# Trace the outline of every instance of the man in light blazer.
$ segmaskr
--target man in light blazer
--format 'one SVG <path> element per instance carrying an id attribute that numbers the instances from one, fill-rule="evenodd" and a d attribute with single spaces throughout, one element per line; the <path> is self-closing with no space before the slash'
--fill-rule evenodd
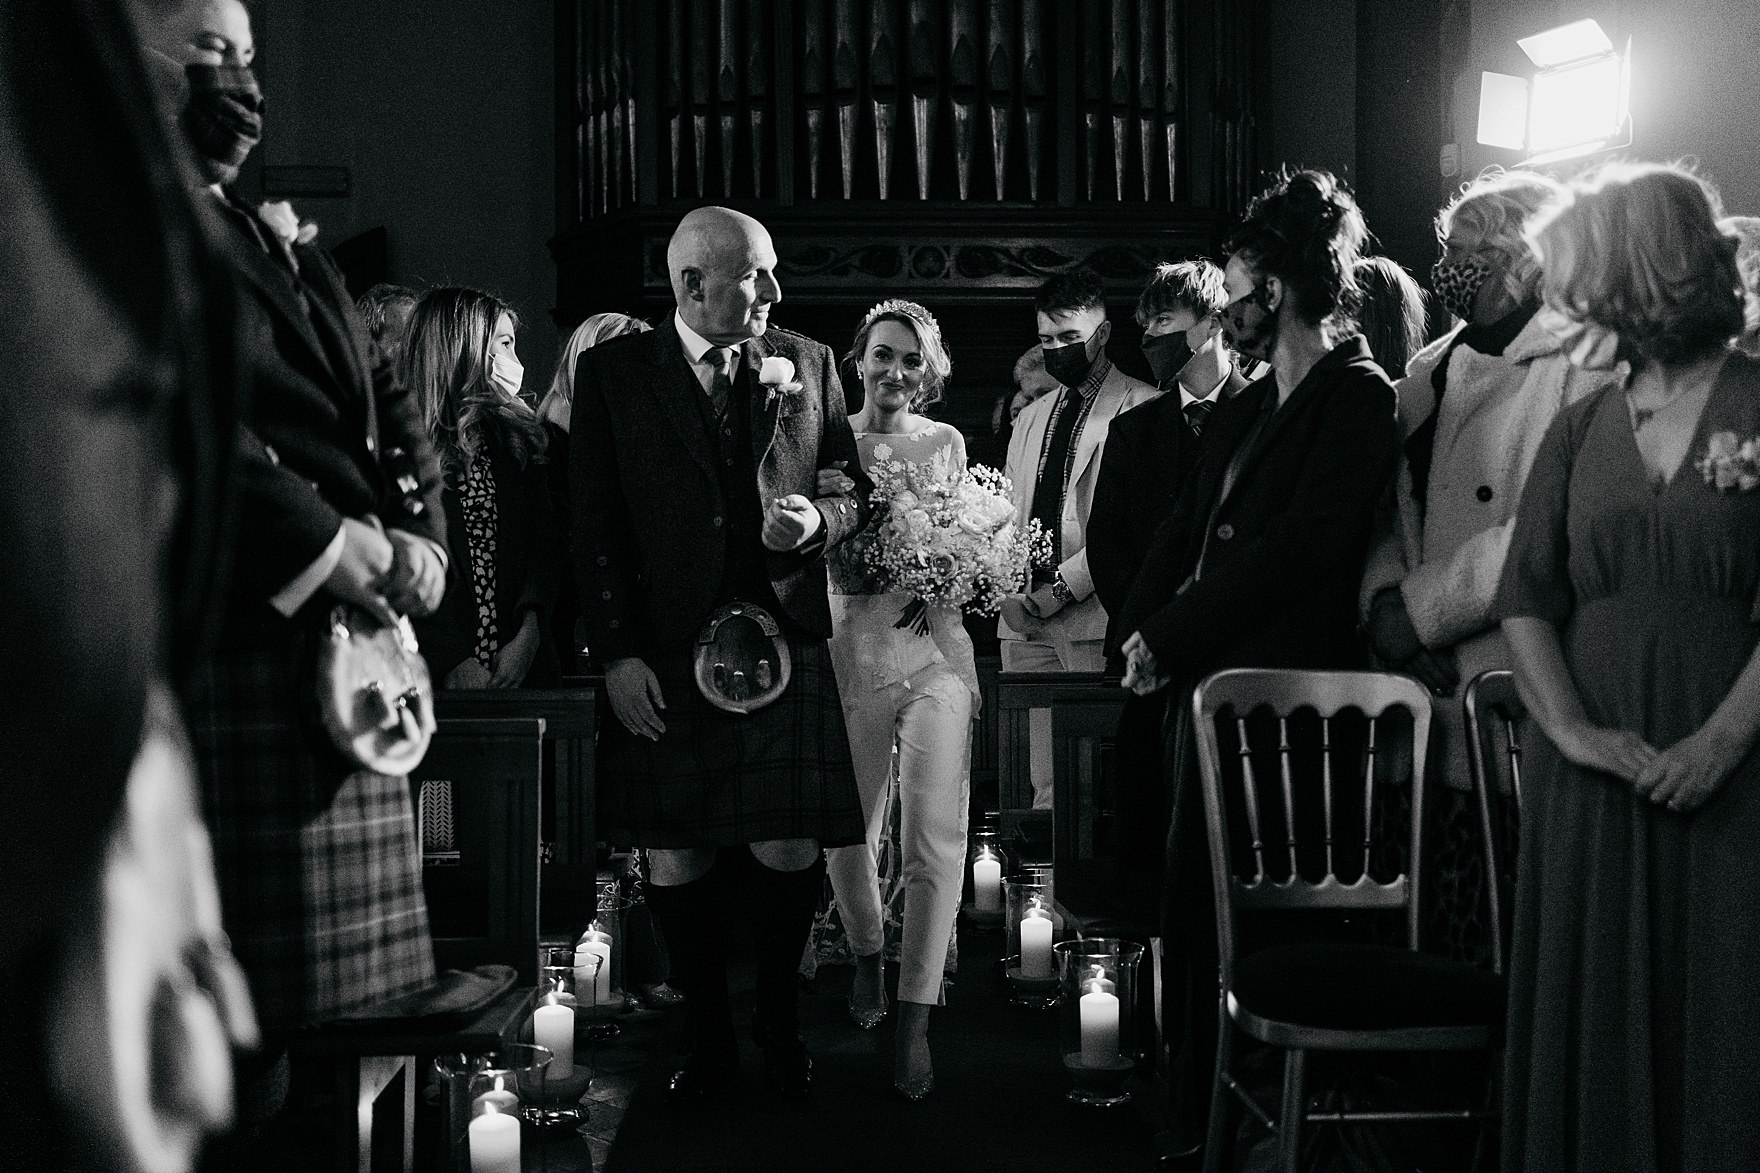
<path id="1" fill-rule="evenodd" d="M 1027 592 L 1004 601 L 998 630 L 1004 672 L 1103 671 L 1104 644 L 1108 621 L 1087 563 L 1086 530 L 1110 424 L 1118 414 L 1156 397 L 1160 392 L 1114 368 L 1104 349 L 1110 336 L 1100 275 L 1084 266 L 1053 276 L 1034 297 L 1038 331 L 1046 371 L 1061 384 L 1057 392 L 1035 400 L 1017 419 L 1006 463 L 1019 525 L 1037 518 L 1053 541 L 1052 564 L 1037 569 Z M 1050 711 L 1040 708 L 1029 712 L 1029 756 L 1034 808 L 1052 806 Z"/>
<path id="2" fill-rule="evenodd" d="M 769 310 L 781 297 L 772 238 L 756 219 L 724 208 L 702 208 L 683 217 L 667 252 L 677 311 L 652 332 L 622 336 L 582 352 L 576 370 L 570 469 L 576 579 L 591 650 L 604 667 L 611 712 L 599 745 L 602 827 L 649 849 L 648 902 L 668 941 L 673 981 L 686 993 L 687 1057 L 669 1085 L 670 1102 L 688 1105 L 724 1091 L 736 1076 L 738 1049 L 729 1000 L 726 932 L 736 922 L 752 933 L 758 982 L 753 1028 L 771 1087 L 787 1098 L 810 1090 L 811 1061 L 798 1035 L 797 971 L 822 887 L 821 848 L 863 842 L 865 829 L 827 643 L 831 630 L 825 552 L 865 525 L 869 482 L 861 467 L 833 357 L 825 345 L 769 326 Z M 780 697 L 753 712 L 726 712 L 699 692 L 692 653 L 716 616 L 735 601 L 764 609 L 787 646 L 793 675 Z M 818 472 L 841 461 L 851 488 L 819 494 Z M 750 892 L 736 917 L 725 899 L 728 879 L 743 872 Z"/>

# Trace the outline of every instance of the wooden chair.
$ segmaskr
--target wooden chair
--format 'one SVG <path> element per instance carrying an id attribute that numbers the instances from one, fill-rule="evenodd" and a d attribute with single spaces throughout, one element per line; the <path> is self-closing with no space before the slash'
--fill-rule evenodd
<path id="1" fill-rule="evenodd" d="M 1473 1119 L 1479 1111 L 1308 1111 L 1305 1080 L 1309 1051 L 1495 1051 L 1500 1045 L 1504 1003 L 1501 979 L 1481 969 L 1418 952 L 1420 851 L 1424 801 L 1424 754 L 1431 713 L 1428 693 L 1412 679 L 1392 674 L 1244 669 L 1219 672 L 1199 684 L 1193 702 L 1212 862 L 1221 967 L 1219 1041 L 1205 1156 L 1205 1173 L 1215 1173 L 1222 1157 L 1228 1101 L 1233 1095 L 1279 1138 L 1281 1170 L 1297 1170 L 1304 1122 L 1362 1123 Z M 1240 955 L 1237 912 L 1398 911 L 1405 921 L 1405 947 L 1336 941 L 1274 945 Z M 1285 1053 L 1281 1112 L 1274 1119 L 1233 1077 L 1231 1025 Z M 1299 761 L 1292 749 L 1292 716 L 1310 709 L 1318 722 L 1318 762 Z M 1268 708 L 1277 734 L 1269 749 L 1248 735 Z M 1394 709 L 1409 714 L 1409 762 L 1401 763 L 1391 751 L 1405 733 Z M 1262 780 L 1259 762 L 1269 755 L 1278 763 L 1274 775 Z M 1366 730 L 1339 716 L 1348 709 L 1361 714 Z M 1409 791 L 1409 817 L 1399 810 L 1400 788 Z M 1305 742 L 1311 727 L 1304 716 L 1296 742 Z M 1226 770 L 1222 721 L 1230 731 Z M 1341 747 L 1360 738 L 1361 756 Z"/>
<path id="2" fill-rule="evenodd" d="M 595 774 L 599 678 L 568 677 L 558 689 L 474 690 L 440 690 L 436 696 L 436 717 L 476 720 L 541 718 L 544 722 L 544 752 L 554 774 L 554 864 L 591 867 L 595 862 L 596 825 Z"/>
<path id="3" fill-rule="evenodd" d="M 366 1028 L 357 1023 L 320 1024 L 295 1036 L 289 1047 L 297 1057 L 326 1061 L 337 1106 L 348 1119 L 337 1131 L 346 1151 L 337 1154 L 336 1168 L 412 1170 L 414 1093 L 421 1058 L 441 1053 L 490 1050 L 524 1022 L 536 983 L 538 963 L 538 829 L 544 722 L 541 718 L 465 720 L 442 717 L 425 759 L 409 779 L 419 804 L 424 781 L 449 781 L 451 813 L 459 863 L 451 867 L 424 867 L 424 888 L 431 916 L 458 924 L 476 921 L 471 931 L 434 934 L 435 959 L 440 968 L 468 969 L 483 964 L 511 965 L 520 975 L 513 989 L 470 1021 L 438 1027 L 389 1019 Z"/>
<path id="4" fill-rule="evenodd" d="M 1000 828 L 1005 838 L 1011 837 L 1044 844 L 1045 860 L 1051 859 L 1054 817 L 1051 811 L 1034 810 L 1030 768 L 1030 711 L 1037 709 L 1055 709 L 1058 700 L 1075 701 L 1101 693 L 1117 693 L 1116 686 L 1108 683 L 1102 673 L 999 672 L 995 700 L 998 742 L 997 753 Z"/>
<path id="5" fill-rule="evenodd" d="M 1469 760 L 1478 806 L 1481 833 L 1486 846 L 1486 893 L 1489 907 L 1493 966 L 1499 973 L 1504 970 L 1513 915 L 1513 897 L 1520 829 L 1521 781 L 1521 749 L 1518 730 L 1526 709 L 1515 689 L 1513 673 L 1504 669 L 1482 673 L 1469 682 L 1464 699 Z"/>

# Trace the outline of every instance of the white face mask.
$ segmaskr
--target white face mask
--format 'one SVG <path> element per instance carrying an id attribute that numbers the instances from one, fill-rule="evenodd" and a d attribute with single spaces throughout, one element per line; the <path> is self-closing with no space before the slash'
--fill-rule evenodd
<path id="1" fill-rule="evenodd" d="M 517 398 L 523 385 L 523 367 L 516 358 L 497 352 L 492 357 L 490 377 L 493 382 L 511 398 Z"/>

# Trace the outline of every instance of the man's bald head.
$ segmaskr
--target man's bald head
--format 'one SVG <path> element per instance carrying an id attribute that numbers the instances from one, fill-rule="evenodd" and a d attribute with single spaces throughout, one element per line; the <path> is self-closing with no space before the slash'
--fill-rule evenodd
<path id="1" fill-rule="evenodd" d="M 769 307 L 782 299 L 774 273 L 777 260 L 769 233 L 759 221 L 743 213 L 723 207 L 706 207 L 690 211 L 681 221 L 667 248 L 667 267 L 680 318 L 703 337 L 718 344 L 731 345 L 763 334 L 767 328 Z"/>

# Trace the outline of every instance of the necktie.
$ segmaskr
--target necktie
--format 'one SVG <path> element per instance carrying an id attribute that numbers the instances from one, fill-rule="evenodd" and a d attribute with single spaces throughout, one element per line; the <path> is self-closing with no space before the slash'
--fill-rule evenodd
<path id="1" fill-rule="evenodd" d="M 1213 400 L 1195 400 L 1182 408 L 1187 424 L 1195 437 L 1200 437 L 1207 417 L 1215 405 Z"/>
<path id="2" fill-rule="evenodd" d="M 724 416 L 732 392 L 736 347 L 713 347 L 704 358 L 713 360 L 714 372 L 708 392 L 717 417 Z"/>
<path id="3" fill-rule="evenodd" d="M 1075 428 L 1082 414 L 1083 398 L 1075 388 L 1064 388 L 1064 399 L 1057 411 L 1057 416 L 1047 437 L 1041 469 L 1034 487 L 1030 517 L 1040 521 L 1053 543 L 1054 565 L 1062 560 L 1061 539 L 1061 523 L 1069 461 Z"/>

